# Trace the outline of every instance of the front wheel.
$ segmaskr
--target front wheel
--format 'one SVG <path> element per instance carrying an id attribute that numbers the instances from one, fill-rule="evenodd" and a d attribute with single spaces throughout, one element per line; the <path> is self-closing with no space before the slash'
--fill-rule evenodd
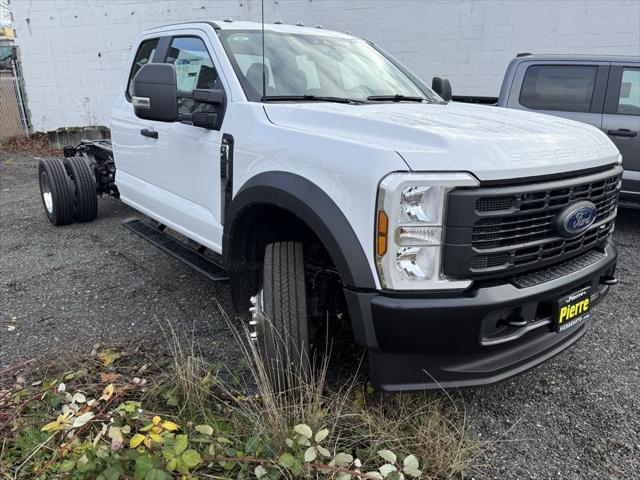
<path id="1" fill-rule="evenodd" d="M 282 372 L 291 372 L 291 366 L 299 366 L 305 371 L 309 361 L 309 338 L 308 329 L 303 244 L 296 242 L 276 242 L 266 246 L 263 265 L 262 286 L 257 295 L 252 298 L 252 325 L 256 326 L 252 336 L 256 342 L 267 371 L 271 377 L 282 378 Z"/>

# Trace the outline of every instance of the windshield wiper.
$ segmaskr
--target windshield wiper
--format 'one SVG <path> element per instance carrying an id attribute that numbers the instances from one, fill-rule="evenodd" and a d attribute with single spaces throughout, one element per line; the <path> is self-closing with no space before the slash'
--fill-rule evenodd
<path id="1" fill-rule="evenodd" d="M 368 96 L 366 100 L 375 101 L 391 101 L 396 102 L 405 101 L 418 102 L 422 102 L 426 100 L 424 97 L 414 96 L 408 96 L 400 94 L 395 94 L 393 95 L 380 95 Z"/>
<path id="2" fill-rule="evenodd" d="M 309 101 L 328 102 L 350 104 L 360 103 L 364 103 L 362 100 L 338 97 L 327 96 L 305 95 L 272 95 L 268 96 L 264 96 L 260 99 L 265 102 L 272 101 Z"/>

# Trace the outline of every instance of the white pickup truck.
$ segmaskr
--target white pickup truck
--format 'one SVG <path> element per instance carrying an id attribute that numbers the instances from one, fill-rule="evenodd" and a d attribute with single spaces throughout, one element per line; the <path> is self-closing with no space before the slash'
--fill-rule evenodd
<path id="1" fill-rule="evenodd" d="M 45 212 L 54 225 L 94 219 L 98 195 L 112 194 L 153 221 L 126 220 L 124 225 L 215 281 L 229 281 L 235 306 L 241 311 L 251 310 L 252 335 L 274 361 L 280 354 L 272 348 L 276 334 L 295 351 L 311 350 L 323 330 L 349 326 L 357 343 L 368 348 L 371 380 L 379 390 L 402 390 L 481 385 L 499 381 L 543 362 L 577 341 L 585 332 L 591 310 L 615 282 L 616 249 L 611 241 L 622 172 L 620 153 L 604 133 L 588 125 L 540 114 L 444 101 L 410 71 L 370 42 L 337 32 L 299 26 L 226 21 L 190 23 L 157 27 L 144 32 L 132 52 L 111 117 L 112 142 L 87 142 L 65 149 L 65 159 L 42 160 L 38 172 Z"/>

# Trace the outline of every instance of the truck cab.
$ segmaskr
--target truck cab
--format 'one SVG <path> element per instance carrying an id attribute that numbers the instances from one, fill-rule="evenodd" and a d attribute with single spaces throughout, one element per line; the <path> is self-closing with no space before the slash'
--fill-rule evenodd
<path id="1" fill-rule="evenodd" d="M 589 125 L 535 113 L 445 101 L 396 60 L 370 42 L 343 33 L 299 26 L 228 21 L 191 23 L 153 28 L 143 33 L 129 60 L 111 116 L 112 146 L 87 145 L 66 151 L 65 169 L 75 190 L 58 195 L 60 168 L 41 164 L 40 181 L 49 220 L 65 222 L 83 205 L 79 157 L 85 159 L 99 192 L 110 192 L 154 222 L 131 229 L 216 280 L 228 281 L 237 311 L 251 311 L 245 317 L 268 362 L 279 363 L 282 350 L 304 358 L 317 348 L 321 331 L 348 327 L 356 343 L 368 349 L 372 383 L 379 389 L 396 391 L 482 385 L 502 380 L 541 363 L 576 342 L 586 331 L 591 311 L 615 282 L 616 249 L 611 241 L 622 174 L 620 153 L 603 132 Z M 74 214 L 79 221 L 92 216 Z M 187 239 L 176 247 L 176 237 Z"/>

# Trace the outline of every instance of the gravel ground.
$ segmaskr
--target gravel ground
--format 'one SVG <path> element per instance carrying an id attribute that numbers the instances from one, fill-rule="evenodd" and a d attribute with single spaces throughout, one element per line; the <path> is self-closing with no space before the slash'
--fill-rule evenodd
<path id="1" fill-rule="evenodd" d="M 97 221 L 56 228 L 47 221 L 41 206 L 36 179 L 37 160 L 29 155 L 0 153 L 0 369 L 52 349 L 72 347 L 89 348 L 95 343 L 112 344 L 139 339 L 164 342 L 161 326 L 171 326 L 182 335 L 196 337 L 205 356 L 233 363 L 237 358 L 233 340 L 215 300 L 230 311 L 229 291 L 225 284 L 213 284 L 120 226 L 121 220 L 137 213 L 113 199 L 101 199 Z M 589 330 L 580 342 L 546 364 L 506 382 L 488 388 L 469 390 L 453 395 L 456 405 L 465 409 L 471 436 L 487 442 L 473 476 L 478 479 L 629 479 L 640 478 L 640 284 L 637 277 L 640 270 L 640 212 L 621 212 L 615 236 L 619 251 L 618 273 L 620 283 L 592 314 Z"/>

